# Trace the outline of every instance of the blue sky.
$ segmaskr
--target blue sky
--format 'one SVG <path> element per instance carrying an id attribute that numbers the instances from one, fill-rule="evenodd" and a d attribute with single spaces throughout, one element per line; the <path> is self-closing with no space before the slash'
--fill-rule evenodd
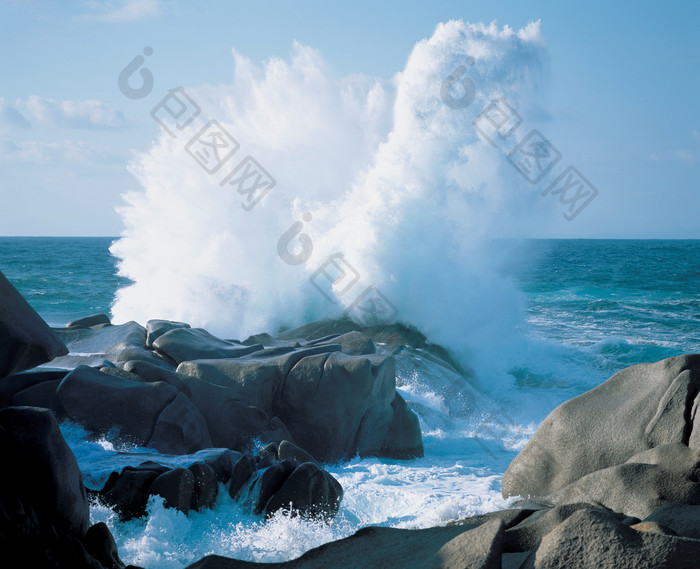
<path id="1" fill-rule="evenodd" d="M 148 150 L 159 131 L 148 113 L 168 89 L 178 86 L 223 85 L 233 81 L 233 48 L 258 64 L 271 57 L 289 58 L 294 40 L 318 50 L 338 77 L 357 73 L 389 79 L 402 69 L 415 43 L 431 35 L 439 22 L 454 19 L 520 27 L 539 19 L 548 50 L 548 77 L 542 96 L 547 113 L 546 136 L 598 187 L 599 195 L 575 221 L 522 230 L 525 237 L 637 237 L 700 238 L 700 110 L 700 3 L 695 1 L 618 3 L 605 2 L 481 1 L 382 2 L 262 1 L 255 2 L 219 1 L 122 0 L 74 2 L 0 0 L 0 235 L 119 235 L 123 223 L 115 211 L 123 193 L 140 187 L 125 167 L 135 153 Z M 153 93 L 137 101 L 120 93 L 116 80 L 121 70 L 148 45 L 154 50 L 145 60 L 154 77 Z"/>

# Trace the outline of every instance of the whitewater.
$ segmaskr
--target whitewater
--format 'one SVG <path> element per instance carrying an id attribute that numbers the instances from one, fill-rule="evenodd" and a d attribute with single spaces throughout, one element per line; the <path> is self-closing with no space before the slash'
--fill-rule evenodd
<path id="1" fill-rule="evenodd" d="M 429 527 L 508 506 L 500 491 L 501 475 L 549 411 L 560 403 L 592 387 L 626 365 L 700 349 L 697 318 L 698 279 L 691 278 L 700 254 L 697 244 L 658 244 L 658 251 L 637 242 L 624 250 L 613 244 L 547 245 L 500 239 L 536 210 L 562 215 L 555 201 L 544 201 L 473 125 L 492 99 L 506 100 L 524 117 L 542 117 L 541 100 L 547 73 L 547 49 L 538 21 L 520 29 L 452 21 L 438 25 L 432 37 L 416 43 L 403 70 L 389 80 L 359 75 L 337 77 L 314 48 L 294 43 L 289 58 L 270 58 L 258 66 L 234 50 L 234 76 L 232 84 L 187 86 L 184 91 L 202 112 L 180 130 L 159 129 L 150 150 L 136 156 L 129 167 L 142 189 L 125 195 L 120 212 L 126 230 L 110 247 L 121 280 L 110 310 L 115 323 L 163 318 L 188 322 L 225 338 L 243 340 L 251 334 L 277 331 L 324 318 L 363 317 L 356 309 L 364 293 L 377 294 L 391 320 L 414 326 L 459 362 L 462 374 L 410 349 L 396 354 L 397 389 L 420 418 L 426 457 L 410 461 L 357 458 L 327 467 L 346 491 L 338 516 L 332 522 L 310 521 L 278 514 L 268 521 L 252 515 L 221 491 L 215 509 L 183 515 L 152 498 L 147 519 L 122 522 L 105 505 L 93 504 L 91 518 L 109 524 L 125 562 L 155 569 L 182 567 L 211 553 L 255 561 L 284 561 L 371 524 L 405 528 Z M 177 466 L 187 460 L 91 437 L 77 425 L 66 422 L 61 428 L 77 458 L 88 487 L 99 488 L 111 471 L 149 459 Z M 232 186 L 228 166 L 215 170 L 188 144 L 214 120 L 237 142 L 236 161 L 248 157 L 268 175 L 267 191 L 254 204 Z M 473 85 L 454 83 L 452 97 L 473 100 L 461 109 L 447 103 L 440 88 L 461 65 Z M 672 265 L 687 289 L 665 280 Z M 610 267 L 594 269 L 608 257 Z"/>

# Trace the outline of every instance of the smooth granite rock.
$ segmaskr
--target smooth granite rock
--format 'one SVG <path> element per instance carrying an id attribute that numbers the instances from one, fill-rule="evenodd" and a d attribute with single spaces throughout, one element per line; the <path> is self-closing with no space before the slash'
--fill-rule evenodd
<path id="1" fill-rule="evenodd" d="M 693 417 L 697 409 L 698 393 L 700 389 L 700 353 L 671 357 L 655 363 L 637 365 L 622 370 L 597 387 L 561 405 L 549 414 L 535 434 L 507 469 L 502 481 L 503 496 L 546 496 L 593 472 L 623 463 L 635 454 L 666 443 L 689 443 L 700 435 L 693 436 Z"/>
<path id="2" fill-rule="evenodd" d="M 393 359 L 378 355 L 360 356 L 350 356 L 340 353 L 332 353 L 305 357 L 291 369 L 280 389 L 276 392 L 273 408 L 274 412 L 288 426 L 294 442 L 322 461 L 331 461 L 353 456 L 377 454 L 381 449 L 392 422 L 394 412 L 391 405 L 395 397 L 395 372 Z"/>

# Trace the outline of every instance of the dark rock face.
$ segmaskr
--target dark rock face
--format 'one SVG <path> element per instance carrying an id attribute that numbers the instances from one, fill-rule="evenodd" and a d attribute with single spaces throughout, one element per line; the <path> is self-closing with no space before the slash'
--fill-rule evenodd
<path id="1" fill-rule="evenodd" d="M 61 434 L 55 419 L 50 411 L 28 407 L 11 407 L 0 411 L 0 425 L 3 434 L 2 445 L 3 467 L 0 471 L 3 478 L 2 488 L 13 488 L 12 493 L 36 503 L 35 509 L 46 508 L 46 516 L 62 520 L 70 531 L 83 535 L 89 526 L 89 507 L 77 462 Z"/>
<path id="2" fill-rule="evenodd" d="M 62 356 L 68 353 L 68 349 L 56 336 L 48 326 L 0 271 L 0 378 L 43 364 L 58 356 Z"/>
<path id="3" fill-rule="evenodd" d="M 700 353 L 669 358 L 653 364 L 641 364 L 622 370 L 594 389 L 563 404 L 550 413 L 533 437 L 508 468 L 503 478 L 502 485 L 504 495 L 544 496 L 561 489 L 588 474 L 626 462 L 631 456 L 666 443 L 681 443 L 700 450 L 700 430 L 693 428 L 695 415 L 700 405 Z"/>
<path id="4" fill-rule="evenodd" d="M 166 406 L 174 400 L 178 394 L 175 388 L 163 382 L 146 383 L 133 381 L 110 374 L 106 374 L 86 366 L 79 366 L 65 377 L 57 389 L 58 399 L 70 417 L 96 432 L 105 432 L 115 426 L 119 427 L 122 435 L 141 445 L 146 445 L 153 434 L 157 419 Z"/>
<path id="5" fill-rule="evenodd" d="M 387 433 L 378 454 L 384 457 L 405 460 L 423 456 L 423 450 L 422 435 L 418 418 L 408 407 L 402 396 L 397 392 L 392 402 L 393 416 Z"/>
<path id="6" fill-rule="evenodd" d="M 111 326 L 111 320 L 107 315 L 100 313 L 69 322 L 66 326 L 66 328 L 80 328 L 84 329 L 88 328 L 99 329 L 105 326 Z"/>
<path id="7" fill-rule="evenodd" d="M 269 516 L 280 510 L 288 510 L 293 513 L 300 512 L 306 516 L 332 518 L 337 512 L 343 496 L 342 486 L 328 473 L 311 461 L 300 465 L 294 470 L 275 493 L 268 500 L 264 508 L 264 513 Z"/>
<path id="8" fill-rule="evenodd" d="M 50 410 L 28 407 L 8 407 L 0 411 L 0 455 L 4 459 L 0 473 L 0 549 L 3 554 L 3 563 L 16 563 L 20 559 L 22 567 L 114 569 L 124 567 L 117 554 L 113 539 L 107 528 L 100 525 L 89 527 L 89 505 L 76 460 L 62 436 L 55 419 Z"/>

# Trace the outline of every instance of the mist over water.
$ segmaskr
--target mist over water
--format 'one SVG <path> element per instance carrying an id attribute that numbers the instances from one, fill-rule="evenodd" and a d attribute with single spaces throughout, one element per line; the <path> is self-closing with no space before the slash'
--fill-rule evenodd
<path id="1" fill-rule="evenodd" d="M 396 309 L 396 320 L 415 326 L 486 377 L 501 376 L 511 363 L 494 357 L 504 342 L 520 343 L 526 321 L 523 296 L 500 269 L 509 262 L 508 251 L 494 252 L 486 243 L 515 215 L 527 215 L 531 197 L 503 180 L 504 158 L 477 135 L 472 123 L 493 96 L 503 96 L 524 108 L 534 103 L 546 56 L 538 22 L 517 30 L 453 21 L 438 25 L 432 37 L 415 45 L 405 67 L 389 81 L 360 75 L 335 77 L 317 51 L 295 43 L 289 59 L 272 58 L 258 66 L 236 52 L 232 85 L 186 88 L 203 112 L 187 131 L 176 139 L 162 132 L 149 152 L 137 157 L 129 167 L 144 188 L 126 196 L 121 213 L 126 230 L 111 250 L 119 259 L 120 273 L 135 283 L 119 291 L 112 311 L 116 321 L 166 318 L 186 321 L 223 336 L 242 339 L 253 333 L 298 325 L 311 320 L 342 315 L 368 286 L 375 286 Z M 218 120 L 242 146 L 236 158 L 251 154 L 277 181 L 275 186 L 250 212 L 241 207 L 241 197 L 232 187 L 218 185 L 228 169 L 210 176 L 184 150 L 185 143 L 209 117 Z M 474 101 L 465 109 L 453 109 L 442 101 L 439 91 L 446 77 L 469 58 L 475 60 L 468 73 L 476 88 Z M 330 256 L 341 254 L 358 281 L 349 291 L 325 289 L 332 302 L 309 282 Z M 296 224 L 286 250 L 306 260 L 292 266 L 278 256 L 279 239 Z M 458 83 L 453 96 L 461 96 Z"/>

